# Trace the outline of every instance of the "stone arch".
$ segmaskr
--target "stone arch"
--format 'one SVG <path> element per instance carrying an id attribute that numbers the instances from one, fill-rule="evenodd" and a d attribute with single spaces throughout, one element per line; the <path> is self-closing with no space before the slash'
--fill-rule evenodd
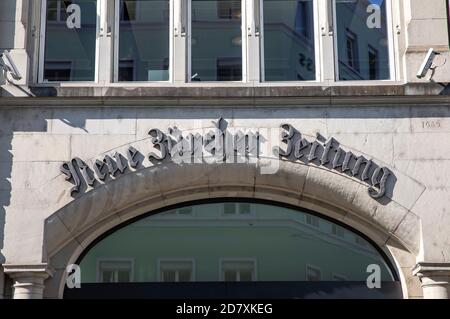
<path id="1" fill-rule="evenodd" d="M 349 176 L 312 165 L 276 159 L 279 169 L 276 174 L 266 175 L 260 173 L 261 160 L 256 164 L 186 164 L 180 165 L 170 162 L 129 172 L 114 180 L 93 189 L 77 197 L 45 220 L 44 249 L 47 263 L 55 269 L 55 275 L 47 280 L 45 297 L 61 297 L 64 289 L 64 272 L 66 265 L 75 262 L 80 254 L 98 237 L 105 232 L 130 219 L 153 210 L 188 201 L 232 197 L 264 199 L 310 209 L 348 225 L 367 236 L 390 256 L 389 247 L 396 247 L 415 257 L 419 251 L 420 243 L 420 220 L 408 207 L 410 199 L 406 202 L 399 193 L 391 193 L 386 200 L 376 201 L 367 194 L 367 185 Z M 402 184 L 407 184 L 411 187 L 418 187 L 415 181 L 405 176 L 396 175 Z M 395 262 L 398 268 L 403 266 Z"/>

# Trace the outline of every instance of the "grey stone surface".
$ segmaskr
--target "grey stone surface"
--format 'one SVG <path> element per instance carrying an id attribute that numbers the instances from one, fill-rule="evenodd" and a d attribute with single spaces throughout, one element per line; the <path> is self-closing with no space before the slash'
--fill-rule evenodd
<path id="1" fill-rule="evenodd" d="M 393 2 L 394 27 L 396 81 L 348 83 L 328 81 L 300 85 L 289 83 L 237 83 L 217 84 L 170 83 L 166 85 L 118 85 L 114 83 L 60 84 L 36 83 L 38 40 L 32 36 L 33 3 L 22 0 L 0 1 L 0 50 L 9 49 L 24 78 L 14 83 L 0 83 L 0 264 L 24 264 L 26 269 L 47 262 L 57 270 L 54 277 L 46 280 L 45 298 L 61 297 L 65 265 L 76 260 L 85 247 L 106 230 L 141 214 L 170 205 L 192 200 L 225 197 L 240 197 L 266 199 L 310 209 L 340 221 L 368 236 L 391 256 L 400 274 L 407 298 L 423 297 L 418 278 L 412 275 L 411 268 L 418 262 L 450 264 L 450 105 L 450 62 L 437 68 L 433 80 L 416 78 L 417 70 L 429 48 L 434 48 L 450 61 L 450 51 L 444 0 Z M 279 139 L 277 129 L 281 123 L 290 123 L 311 140 L 318 133 L 328 138 L 333 136 L 347 149 L 387 166 L 393 173 L 386 197 L 376 201 L 367 195 L 367 183 L 335 170 L 295 162 L 260 157 L 258 164 L 208 165 L 177 165 L 166 162 L 152 165 L 147 155 L 153 149 L 147 130 L 154 128 L 166 129 L 174 126 L 194 132 L 196 128 L 207 132 L 218 117 L 224 117 L 231 128 L 260 128 L 273 133 L 267 141 L 275 145 Z M 80 193 L 70 196 L 70 184 L 59 170 L 61 164 L 77 155 L 91 165 L 97 160 L 118 152 L 123 154 L 130 145 L 141 151 L 142 160 L 139 166 L 88 187 L 82 184 Z M 278 172 L 272 175 L 261 175 L 260 168 L 269 161 L 280 164 Z M 428 291 L 435 281 L 427 277 Z M 24 285 L 44 281 L 39 278 Z"/>

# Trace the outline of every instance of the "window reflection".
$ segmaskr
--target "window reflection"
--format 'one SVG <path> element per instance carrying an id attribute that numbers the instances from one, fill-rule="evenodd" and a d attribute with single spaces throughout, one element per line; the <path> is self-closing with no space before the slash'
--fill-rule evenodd
<path id="1" fill-rule="evenodd" d="M 334 281 L 339 274 L 340 280 L 365 281 L 367 277 L 366 267 L 371 264 L 380 265 L 382 281 L 394 281 L 393 276 L 383 258 L 369 242 L 357 234 L 328 220 L 303 212 L 275 206 L 242 202 L 227 202 L 195 205 L 182 207 L 140 219 L 112 233 L 90 249 L 80 262 L 82 282 L 123 282 L 128 280 L 138 282 L 270 281 Z"/>
<path id="2" fill-rule="evenodd" d="M 43 81 L 95 81 L 95 66 L 97 7 L 97 0 L 74 0 L 70 1 L 54 0 L 47 0 L 47 8 L 45 36 L 45 41 Z M 80 21 L 79 25 L 75 22 Z"/>
<path id="3" fill-rule="evenodd" d="M 386 11 L 386 0 L 336 0 L 337 41 L 338 59 L 338 66 L 339 80 L 385 80 L 390 78 L 388 39 Z"/>
<path id="4" fill-rule="evenodd" d="M 118 64 L 118 81 L 169 81 L 169 75 L 169 0 L 120 0 L 120 7 L 119 41 Z"/>
<path id="5" fill-rule="evenodd" d="M 290 81 L 315 80 L 315 60 L 313 0 L 264 0 L 263 6 L 264 34 L 264 51 L 263 72 L 265 81 Z"/>
<path id="6" fill-rule="evenodd" d="M 191 81 L 242 81 L 242 41 L 241 18 L 241 0 L 192 0 L 192 6 L 191 10 L 192 22 L 191 27 L 192 31 L 191 44 Z"/>

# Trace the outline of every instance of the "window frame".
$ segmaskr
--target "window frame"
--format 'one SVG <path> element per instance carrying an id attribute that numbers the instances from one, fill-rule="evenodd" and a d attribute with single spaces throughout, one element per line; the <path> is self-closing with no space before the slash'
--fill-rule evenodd
<path id="1" fill-rule="evenodd" d="M 250 210 L 248 214 L 241 213 L 240 207 L 242 207 L 240 205 L 244 204 L 248 204 L 249 203 L 233 202 L 227 202 L 222 204 L 221 207 L 220 217 L 226 219 L 242 219 L 251 218 L 256 216 L 255 206 L 250 204 Z M 232 214 L 227 214 L 225 211 L 225 206 L 228 204 L 233 204 L 234 206 L 234 213 Z"/>
<path id="2" fill-rule="evenodd" d="M 343 84 L 349 85 L 353 85 L 357 84 L 361 85 L 374 84 L 379 84 L 384 85 L 388 82 L 395 82 L 398 80 L 396 74 L 397 74 L 396 69 L 397 62 L 394 49 L 396 46 L 396 41 L 394 41 L 394 35 L 393 24 L 394 16 L 392 0 L 384 0 L 386 4 L 386 23 L 389 64 L 389 79 L 363 80 L 365 79 L 357 80 L 340 80 L 339 65 L 338 37 L 337 26 L 337 14 L 336 5 L 338 0 L 332 0 L 333 35 L 334 70 L 335 76 L 333 83 L 333 85 Z M 320 61 L 325 65 L 324 61 Z"/>
<path id="3" fill-rule="evenodd" d="M 339 73 L 336 24 L 336 0 L 330 1 L 332 7 L 328 9 L 328 0 L 318 0 L 313 2 L 313 12 L 316 79 L 303 81 L 265 81 L 264 76 L 264 0 L 241 0 L 242 12 L 241 26 L 242 32 L 242 81 L 203 81 L 199 82 L 191 80 L 192 68 L 191 38 L 192 27 L 191 18 L 192 0 L 174 0 L 169 0 L 169 81 L 118 81 L 119 60 L 118 55 L 118 32 L 120 21 L 120 9 L 119 0 L 97 0 L 97 13 L 95 61 L 95 73 L 93 81 L 44 81 L 46 28 L 47 20 L 47 0 L 38 0 L 35 7 L 35 19 L 38 26 L 38 34 L 35 38 L 36 48 L 34 54 L 33 73 L 34 83 L 41 86 L 50 86 L 57 84 L 63 87 L 95 86 L 126 87 L 140 86 L 145 87 L 175 86 L 190 87 L 215 86 L 219 87 L 236 86 L 274 87 L 287 86 L 345 86 L 384 85 L 388 83 L 394 85 L 403 84 L 404 71 L 402 67 L 398 50 L 400 45 L 399 40 L 400 7 L 391 0 L 386 0 L 386 15 L 389 64 L 390 75 L 389 79 L 379 80 L 339 80 Z M 174 24 L 184 20 L 186 32 L 178 36 Z M 175 8 L 180 1 L 182 10 L 179 17 Z M 259 35 L 255 35 L 255 28 L 259 28 Z M 101 55 L 105 63 L 99 64 Z M 254 58 L 250 58 L 256 52 L 260 53 Z M 333 24 L 328 31 L 328 23 Z M 106 32 L 105 27 L 111 29 Z"/>
<path id="4" fill-rule="evenodd" d="M 223 258 L 219 258 L 219 282 L 225 282 L 225 273 L 224 275 L 225 267 L 222 266 L 226 263 L 252 263 L 253 268 L 252 269 L 252 278 L 251 282 L 256 282 L 257 280 L 257 259 L 255 258 L 225 258 L 221 257 Z M 234 269 L 232 270 L 240 271 L 240 269 Z M 240 279 L 235 282 L 242 282 Z"/>
<path id="5" fill-rule="evenodd" d="M 166 0 L 169 1 L 169 67 L 168 69 L 169 77 L 167 81 L 119 81 L 119 54 L 120 28 L 121 8 L 120 4 L 121 0 L 113 0 L 114 6 L 113 36 L 111 40 L 113 49 L 112 56 L 113 54 L 112 61 L 113 65 L 112 70 L 112 82 L 116 84 L 124 85 L 128 85 L 133 84 L 140 86 L 144 84 L 164 84 L 173 83 L 173 79 L 174 53 L 174 0 Z M 138 12 L 139 4 L 136 2 L 136 15 Z"/>
<path id="6" fill-rule="evenodd" d="M 134 269 L 135 263 L 134 258 L 97 258 L 96 275 L 96 279 L 98 283 L 103 283 L 102 278 L 103 277 L 101 269 L 101 263 L 104 262 L 114 263 L 129 262 L 130 264 L 130 281 L 128 282 L 134 282 Z"/>
<path id="7" fill-rule="evenodd" d="M 156 281 L 160 283 L 168 283 L 164 281 L 163 282 L 162 269 L 161 264 L 165 262 L 172 263 L 189 263 L 192 265 L 191 272 L 191 278 L 189 282 L 195 282 L 196 280 L 196 264 L 194 256 L 189 258 L 158 258 L 157 261 L 157 274 Z M 177 283 L 180 281 L 174 281 Z"/>
<path id="8" fill-rule="evenodd" d="M 96 24 L 95 56 L 95 66 L 94 79 L 91 81 L 44 81 L 45 67 L 45 57 L 46 37 L 47 15 L 47 4 L 48 0 L 42 0 L 40 6 L 36 7 L 40 9 L 40 24 L 38 62 L 37 82 L 40 84 L 60 84 L 60 83 L 76 85 L 79 84 L 85 84 L 89 83 L 91 85 L 95 83 L 99 83 L 99 68 L 100 46 L 100 37 L 101 19 L 98 18 L 100 14 L 106 14 L 106 12 L 101 12 L 104 10 L 101 10 L 103 0 L 96 0 L 97 19 Z"/>

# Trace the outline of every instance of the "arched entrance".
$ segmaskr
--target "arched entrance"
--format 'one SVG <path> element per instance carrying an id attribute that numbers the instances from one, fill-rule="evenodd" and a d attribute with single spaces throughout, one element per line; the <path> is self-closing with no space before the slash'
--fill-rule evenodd
<path id="1" fill-rule="evenodd" d="M 388 256 L 393 256 L 393 262 L 402 283 L 403 292 L 408 291 L 403 268 L 410 272 L 410 266 L 419 250 L 420 220 L 408 210 L 403 196 L 390 195 L 381 201 L 374 200 L 368 196 L 366 186 L 346 175 L 334 173 L 311 165 L 279 160 L 279 169 L 276 174 L 262 176 L 259 172 L 259 165 L 237 164 L 191 164 L 177 165 L 173 163 L 165 163 L 122 175 L 118 178 L 77 197 L 45 220 L 44 231 L 44 246 L 46 257 L 43 261 L 54 269 L 53 277 L 46 280 L 45 289 L 45 298 L 63 298 L 67 274 L 66 269 L 67 265 L 76 263 L 84 252 L 105 233 L 126 222 L 150 212 L 161 212 L 168 209 L 173 205 L 183 205 L 198 200 L 209 202 L 240 199 L 245 199 L 253 203 L 263 200 L 270 200 L 278 206 L 282 203 L 295 210 L 310 210 L 320 213 L 322 217 L 330 218 L 368 237 L 376 247 L 380 247 Z M 401 180 L 405 187 L 415 187 L 414 181 L 403 176 Z"/>
<path id="2" fill-rule="evenodd" d="M 85 249 L 76 262 L 81 271 L 81 289 L 65 289 L 64 298 L 402 298 L 401 285 L 395 268 L 385 253 L 371 240 L 359 232 L 341 223 L 309 210 L 265 200 L 252 200 L 240 198 L 219 198 L 179 204 L 153 211 L 130 220 L 110 230 L 98 238 Z M 378 273 L 371 282 L 380 281 L 379 289 L 368 289 L 367 279 L 374 272 Z"/>

